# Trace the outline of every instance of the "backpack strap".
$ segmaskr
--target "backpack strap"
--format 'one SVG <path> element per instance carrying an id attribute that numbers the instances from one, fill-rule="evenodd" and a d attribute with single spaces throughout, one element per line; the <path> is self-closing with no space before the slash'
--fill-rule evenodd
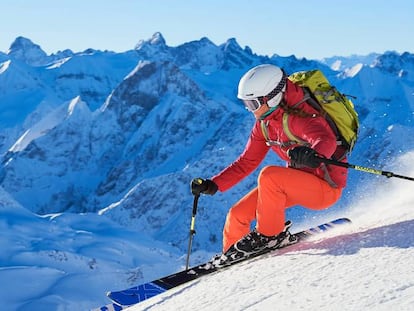
<path id="1" fill-rule="evenodd" d="M 282 119 L 283 129 L 286 135 L 292 143 L 293 144 L 307 145 L 307 146 L 311 145 L 309 143 L 295 136 L 290 130 L 288 123 L 288 119 L 289 115 L 288 113 L 284 113 Z"/>
<path id="2" fill-rule="evenodd" d="M 327 122 L 335 134 L 336 138 L 337 149 L 332 158 L 338 161 L 342 160 L 346 157 L 347 151 L 344 141 L 341 138 L 340 133 L 334 121 L 329 115 L 321 106 L 317 100 L 313 95 L 312 97 L 312 92 L 306 87 L 302 87 L 304 94 L 304 98 L 293 106 L 296 107 L 305 101 L 313 108 L 318 111 L 318 115 L 324 118 Z M 323 96 L 326 103 L 329 103 L 328 97 L 336 90 L 333 88 L 328 91 L 322 92 L 321 91 L 319 95 Z M 289 129 L 286 120 L 286 128 L 284 124 L 284 130 L 287 136 Z M 313 115 L 313 117 L 317 116 L 317 115 Z"/>
<path id="3" fill-rule="evenodd" d="M 285 112 L 284 111 L 282 118 L 283 129 L 286 135 L 292 143 L 306 146 L 310 146 L 310 144 L 294 135 L 291 131 L 288 123 L 289 113 Z M 309 92 L 304 91 L 304 95 L 302 99 L 300 101 L 293 105 L 293 108 L 296 108 L 303 103 L 307 101 L 311 98 Z M 317 115 L 312 115 L 313 118 Z"/>
<path id="4" fill-rule="evenodd" d="M 263 136 L 265 138 L 267 147 L 268 146 L 280 146 L 281 148 L 286 147 L 288 147 L 294 144 L 297 144 L 297 142 L 292 140 L 285 142 L 274 141 L 270 139 L 268 132 L 268 127 L 269 121 L 260 120 L 260 124 Z"/>

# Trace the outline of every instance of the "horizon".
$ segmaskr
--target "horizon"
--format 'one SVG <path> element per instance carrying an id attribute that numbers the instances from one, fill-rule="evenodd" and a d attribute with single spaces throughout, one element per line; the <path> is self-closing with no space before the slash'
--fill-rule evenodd
<path id="1" fill-rule="evenodd" d="M 337 56 L 367 55 L 373 53 L 381 54 L 387 51 L 405 52 L 414 53 L 414 42 L 408 40 L 414 29 L 414 19 L 410 15 L 414 8 L 414 2 L 407 0 L 399 0 L 392 2 L 365 1 L 361 3 L 354 0 L 343 3 L 334 3 L 297 1 L 293 4 L 264 0 L 254 3 L 254 8 L 247 0 L 237 1 L 231 0 L 223 4 L 217 1 L 206 3 L 188 3 L 184 1 L 177 1 L 172 9 L 162 2 L 148 3 L 141 1 L 123 1 L 115 3 L 86 2 L 78 0 L 58 2 L 45 0 L 24 4 L 10 0 L 5 0 L 3 5 L 9 9 L 0 21 L 2 32 L 0 40 L 0 51 L 6 53 L 13 41 L 20 36 L 27 38 L 39 45 L 48 55 L 67 49 L 78 52 L 90 49 L 120 52 L 131 50 L 141 40 L 148 40 L 154 33 L 161 32 L 168 46 L 176 46 L 205 37 L 209 38 L 214 44 L 219 45 L 234 37 L 241 47 L 249 46 L 255 54 L 271 56 L 275 54 L 282 56 L 295 55 L 300 58 L 319 59 Z M 268 21 L 276 21 L 275 26 Z"/>
<path id="2" fill-rule="evenodd" d="M 51 52 L 51 53 L 47 52 L 40 44 L 34 41 L 30 38 L 21 36 L 15 38 L 13 42 L 9 45 L 11 46 L 14 42 L 20 38 L 23 38 L 31 41 L 33 45 L 37 45 L 49 56 L 60 53 L 67 49 L 71 50 L 75 54 L 84 52 L 90 49 L 95 51 L 106 52 L 121 53 L 129 51 L 134 49 L 136 47 L 133 47 L 128 50 L 118 51 L 107 49 L 99 49 L 89 48 L 82 50 L 77 50 L 75 51 L 69 48 Z M 395 50 L 386 50 L 382 52 L 369 52 L 365 54 L 359 54 L 353 53 L 349 55 L 334 55 L 325 57 L 318 59 L 312 59 L 317 61 L 325 59 L 338 58 L 366 57 L 373 55 L 382 55 L 388 53 L 396 53 L 400 55 L 407 53 L 414 54 L 408 51 L 402 51 L 402 52 Z M 219 43 L 212 42 L 217 46 L 227 43 L 228 40 L 235 39 L 237 43 L 242 47 L 240 48 L 245 48 L 238 43 L 237 38 L 228 38 L 226 41 Z M 165 40 L 164 35 L 159 32 L 155 32 L 151 37 L 139 40 L 147 41 L 151 41 L 151 39 L 155 34 L 160 33 Z M 201 40 L 203 38 L 198 38 L 200 39 L 184 42 L 178 46 L 191 42 L 196 42 Z M 297 58 L 302 58 L 298 56 L 293 54 L 292 55 L 288 55 L 285 57 L 294 56 Z M 167 41 L 166 44 L 169 47 L 178 47 L 176 46 L 170 46 Z M 9 52 L 7 51 L 0 51 L 6 54 Z M 252 52 L 259 55 L 264 56 L 257 53 L 253 50 Z M 273 55 L 265 55 L 270 57 Z M 286 56 L 276 55 L 282 57 Z M 306 58 L 308 57 L 302 56 Z"/>

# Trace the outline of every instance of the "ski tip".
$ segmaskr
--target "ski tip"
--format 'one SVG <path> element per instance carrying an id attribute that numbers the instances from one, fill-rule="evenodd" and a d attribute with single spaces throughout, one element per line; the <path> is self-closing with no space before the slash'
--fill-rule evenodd
<path id="1" fill-rule="evenodd" d="M 104 306 L 90 310 L 91 311 L 120 311 L 125 309 L 123 307 L 113 303 L 111 303 Z"/>
<path id="2" fill-rule="evenodd" d="M 346 217 L 341 217 L 343 218 L 339 218 L 331 222 L 335 224 L 339 224 L 352 223 L 351 219 L 350 219 Z"/>
<path id="3" fill-rule="evenodd" d="M 322 233 L 332 229 L 339 226 L 339 227 L 342 226 L 351 224 L 351 220 L 348 218 L 344 217 L 342 218 L 338 218 L 336 219 L 306 230 L 302 231 L 303 232 L 296 233 L 300 238 L 301 239 L 306 239 L 311 236 L 313 235 Z"/>

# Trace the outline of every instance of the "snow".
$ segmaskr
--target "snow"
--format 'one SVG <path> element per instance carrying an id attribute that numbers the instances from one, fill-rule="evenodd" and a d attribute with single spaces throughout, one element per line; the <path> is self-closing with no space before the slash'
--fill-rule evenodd
<path id="1" fill-rule="evenodd" d="M 334 238 L 295 249 L 277 257 L 270 257 L 247 263 L 197 281 L 151 299 L 127 310 L 206 310 L 264 310 L 384 310 L 388 309 L 401 310 L 412 310 L 414 303 L 414 283 L 411 278 L 413 271 L 407 263 L 412 260 L 413 252 L 396 245 L 392 247 L 378 247 L 381 238 L 392 238 L 391 234 L 384 234 L 384 230 L 378 229 L 364 234 L 340 237 L 344 242 L 339 242 Z M 414 229 L 413 223 L 401 229 Z M 372 235 L 379 236 L 372 240 Z M 396 226 L 389 228 L 397 230 Z"/>
<path id="2" fill-rule="evenodd" d="M 351 163 L 414 176 L 413 161 L 414 131 L 412 125 L 414 105 L 413 88 L 414 57 L 410 53 L 331 58 L 325 60 L 326 65 L 292 56 L 265 58 L 239 46 L 234 39 L 218 47 L 206 38 L 171 48 L 158 32 L 151 40 L 140 42 L 136 50 L 120 53 L 87 50 L 83 53 L 64 52 L 48 56 L 35 44 L 20 37 L 9 55 L 0 55 L 0 149 L 4 156 L 0 170 L 0 301 L 10 310 L 88 310 L 108 303 L 105 291 L 124 289 L 183 269 L 185 264 L 192 199 L 188 184 L 192 177 L 210 177 L 236 158 L 243 149 L 253 120 L 235 97 L 238 79 L 253 64 L 270 61 L 284 67 L 288 72 L 318 68 L 324 71 L 340 90 L 347 94 L 356 95 L 361 124 L 360 139 L 350 159 Z M 390 309 L 407 310 L 413 308 L 412 292 L 413 206 L 412 182 L 352 170 L 341 202 L 326 211 L 314 212 L 298 207 L 287 210 L 288 217 L 293 220 L 295 231 L 343 216 L 353 218 L 353 226 L 319 240 L 292 248 L 281 256 L 262 258 L 196 281 L 136 306 L 138 310 L 234 309 L 239 310 L 291 309 Z M 200 198 L 190 265 L 205 261 L 221 248 L 221 232 L 227 209 L 256 184 L 257 171 L 230 191 Z M 263 164 L 284 164 L 270 155 Z M 331 64 L 337 71 L 330 71 Z"/>
<path id="3" fill-rule="evenodd" d="M 0 188 L 0 250 L 0 279 L 8 281 L 0 283 L 0 301 L 10 310 L 87 310 L 103 302 L 106 290 L 112 286 L 123 287 L 136 282 L 143 277 L 153 278 L 161 274 L 168 273 L 168 267 L 176 261 L 173 248 L 143 236 L 138 236 L 103 217 L 91 214 L 58 214 L 39 216 L 32 213 L 22 207 Z M 121 281 L 127 276 L 130 283 Z M 136 262 L 140 262 L 139 268 Z"/>
<path id="4" fill-rule="evenodd" d="M 351 77 L 349 78 L 356 76 L 361 69 L 363 68 L 363 64 L 361 63 L 359 64 L 358 64 L 349 69 L 346 69 L 344 72 L 346 77 Z"/>
<path id="5" fill-rule="evenodd" d="M 60 124 L 66 118 L 64 117 L 70 116 L 77 110 L 83 111 L 83 113 L 87 115 L 91 113 L 89 109 L 85 103 L 81 101 L 79 96 L 72 100 L 59 106 L 59 107 L 44 115 L 44 117 L 21 135 L 14 144 L 9 150 L 11 152 L 17 152 L 22 151 L 33 141 L 49 132 L 52 129 Z"/>
<path id="6" fill-rule="evenodd" d="M 366 192 L 366 199 L 358 201 L 334 215 L 325 214 L 324 221 L 341 216 L 348 216 L 354 221 L 351 226 L 339 229 L 322 238 L 283 250 L 281 256 L 270 256 L 245 263 L 189 283 L 136 305 L 128 310 L 224 310 L 228 308 L 235 310 L 308 310 L 315 307 L 321 310 L 388 310 L 411 310 L 414 306 L 414 267 L 411 262 L 414 255 L 414 224 L 412 207 L 414 200 L 411 181 L 382 177 L 381 182 Z M 122 289 L 184 269 L 185 255 L 174 248 L 129 231 L 102 216 L 94 214 L 54 214 L 42 216 L 35 215 L 22 207 L 0 188 L 0 250 L 0 279 L 8 281 L 0 284 L 0 301 L 11 310 L 89 310 L 109 302 L 104 293 L 108 290 Z M 413 176 L 414 170 L 408 165 L 414 161 L 414 153 L 407 153 L 401 157 L 396 165 L 401 167 L 406 175 Z M 192 261 L 200 262 L 214 254 L 198 251 L 191 254 Z M 324 220 L 314 219 L 296 226 L 295 231 L 317 224 Z M 123 282 L 125 275 L 129 275 L 129 283 Z"/>
<path id="7" fill-rule="evenodd" d="M 60 67 L 64 64 L 71 59 L 71 57 L 68 57 L 60 59 L 51 65 L 47 66 L 46 69 L 55 69 Z"/>
<path id="8" fill-rule="evenodd" d="M 356 310 L 414 310 L 414 267 L 413 263 L 414 249 L 414 229 L 413 210 L 414 196 L 411 182 L 396 180 L 382 183 L 382 185 L 367 194 L 370 198 L 342 212 L 354 221 L 350 227 L 342 228 L 317 240 L 293 246 L 289 249 L 281 251 L 279 255 L 273 255 L 247 262 L 215 274 L 205 277 L 164 293 L 127 309 L 131 311 L 146 310 L 228 310 Z M 403 162 L 414 160 L 414 153 L 402 157 Z M 407 168 L 406 172 L 413 175 L 414 170 Z"/>
<path id="9" fill-rule="evenodd" d="M 2 74 L 9 68 L 11 61 L 9 60 L 7 61 L 6 61 L 0 64 L 0 74 Z"/>
<path id="10" fill-rule="evenodd" d="M 50 130 L 62 122 L 65 117 L 65 109 L 71 110 L 67 108 L 68 104 L 64 104 L 45 115 L 42 119 L 25 132 L 22 136 L 18 138 L 14 145 L 8 150 L 11 152 L 18 152 L 24 150 L 30 142 L 46 134 Z M 69 108 L 71 105 L 69 103 Z"/>

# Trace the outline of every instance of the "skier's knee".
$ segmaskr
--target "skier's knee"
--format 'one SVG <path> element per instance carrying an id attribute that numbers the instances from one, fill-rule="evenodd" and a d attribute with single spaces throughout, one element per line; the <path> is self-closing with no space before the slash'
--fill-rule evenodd
<path id="1" fill-rule="evenodd" d="M 265 166 L 260 172 L 258 178 L 258 184 L 263 184 L 263 182 L 266 183 L 270 180 L 269 179 L 274 177 L 278 168 L 277 166 L 272 166 L 268 165 L 270 166 Z"/>

